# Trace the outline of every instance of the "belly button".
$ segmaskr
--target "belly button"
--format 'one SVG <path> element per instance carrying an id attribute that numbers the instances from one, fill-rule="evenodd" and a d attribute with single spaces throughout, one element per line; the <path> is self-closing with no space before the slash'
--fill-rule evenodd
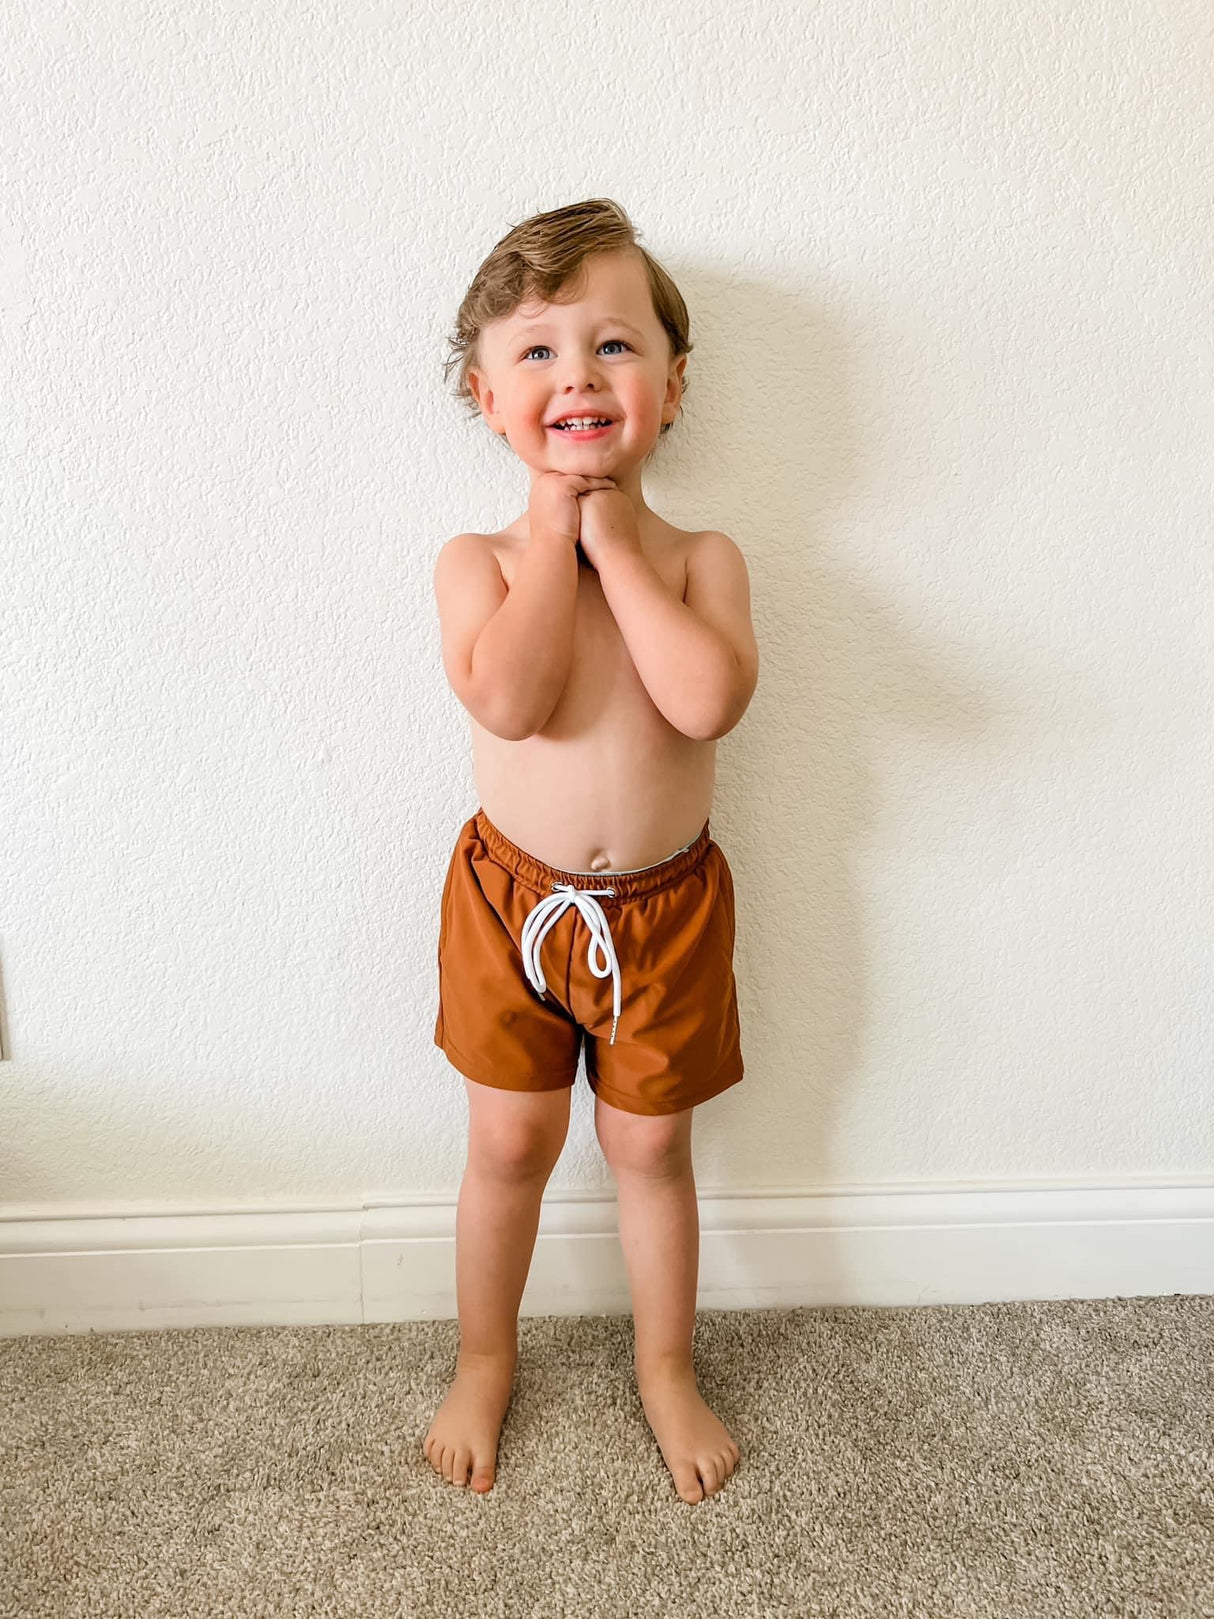
<path id="1" fill-rule="evenodd" d="M 594 857 L 591 863 L 591 870 L 596 871 L 601 871 L 609 868 L 610 864 L 609 856 L 603 852 Z"/>

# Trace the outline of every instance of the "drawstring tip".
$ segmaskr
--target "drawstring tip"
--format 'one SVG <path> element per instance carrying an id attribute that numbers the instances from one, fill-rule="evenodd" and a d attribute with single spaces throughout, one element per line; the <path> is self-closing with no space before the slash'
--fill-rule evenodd
<path id="1" fill-rule="evenodd" d="M 618 1017 L 613 1016 L 613 1020 L 611 1036 L 608 1044 L 614 1044 L 615 1040 L 616 1028 L 618 1021 Z"/>

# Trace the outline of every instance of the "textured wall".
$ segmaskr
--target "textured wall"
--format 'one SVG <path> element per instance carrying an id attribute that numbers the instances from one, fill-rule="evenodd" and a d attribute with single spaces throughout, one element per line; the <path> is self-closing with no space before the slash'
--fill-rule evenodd
<path id="1" fill-rule="evenodd" d="M 721 745 L 714 827 L 738 879 L 738 977 L 748 1077 L 696 1121 L 701 1188 L 1212 1173 L 1211 505 L 1212 34 L 1199 0 L 885 5 L 506 6 L 35 4 L 0 21 L 0 324 L 5 352 L 1 971 L 9 1059 L 0 1070 L 4 1207 L 70 1211 L 337 1202 L 455 1188 L 463 1165 L 463 1083 L 432 1045 L 439 888 L 458 825 L 476 807 L 464 715 L 443 678 L 430 581 L 434 553 L 452 532 L 507 523 L 526 501 L 526 478 L 506 446 L 463 415 L 442 384 L 443 338 L 468 278 L 495 239 L 524 214 L 595 194 L 618 198 L 686 293 L 695 325 L 687 408 L 646 485 L 651 504 L 679 525 L 725 528 L 749 557 L 763 678 L 747 718 Z M 583 1081 L 555 1185 L 606 1185 Z"/>

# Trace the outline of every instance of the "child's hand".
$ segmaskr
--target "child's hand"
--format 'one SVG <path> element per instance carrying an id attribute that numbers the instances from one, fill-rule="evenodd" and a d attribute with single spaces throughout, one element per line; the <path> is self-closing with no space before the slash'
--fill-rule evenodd
<path id="1" fill-rule="evenodd" d="M 629 497 L 610 480 L 595 480 L 609 487 L 592 489 L 580 496 L 577 503 L 581 512 L 580 544 L 589 562 L 598 570 L 605 557 L 619 550 L 640 550 L 640 537 L 636 511 Z"/>
<path id="2" fill-rule="evenodd" d="M 562 538 L 572 545 L 578 540 L 581 520 L 579 497 L 588 491 L 611 488 L 610 480 L 547 470 L 533 481 L 529 506 L 529 529 L 532 537 L 540 536 Z"/>

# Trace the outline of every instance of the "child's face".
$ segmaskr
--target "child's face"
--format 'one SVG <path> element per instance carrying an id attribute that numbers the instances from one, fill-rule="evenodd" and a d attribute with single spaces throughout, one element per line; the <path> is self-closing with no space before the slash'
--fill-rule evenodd
<path id="1" fill-rule="evenodd" d="M 595 253 L 584 265 L 585 289 L 577 303 L 527 304 L 481 330 L 481 366 L 469 369 L 468 384 L 491 428 L 504 436 L 521 459 L 537 472 L 555 470 L 614 478 L 639 466 L 653 448 L 663 424 L 677 416 L 687 355 L 671 361 L 669 340 L 655 313 L 642 260 L 636 252 Z M 581 438 L 549 425 L 567 413 L 614 417 L 614 425 L 597 437 Z"/>

